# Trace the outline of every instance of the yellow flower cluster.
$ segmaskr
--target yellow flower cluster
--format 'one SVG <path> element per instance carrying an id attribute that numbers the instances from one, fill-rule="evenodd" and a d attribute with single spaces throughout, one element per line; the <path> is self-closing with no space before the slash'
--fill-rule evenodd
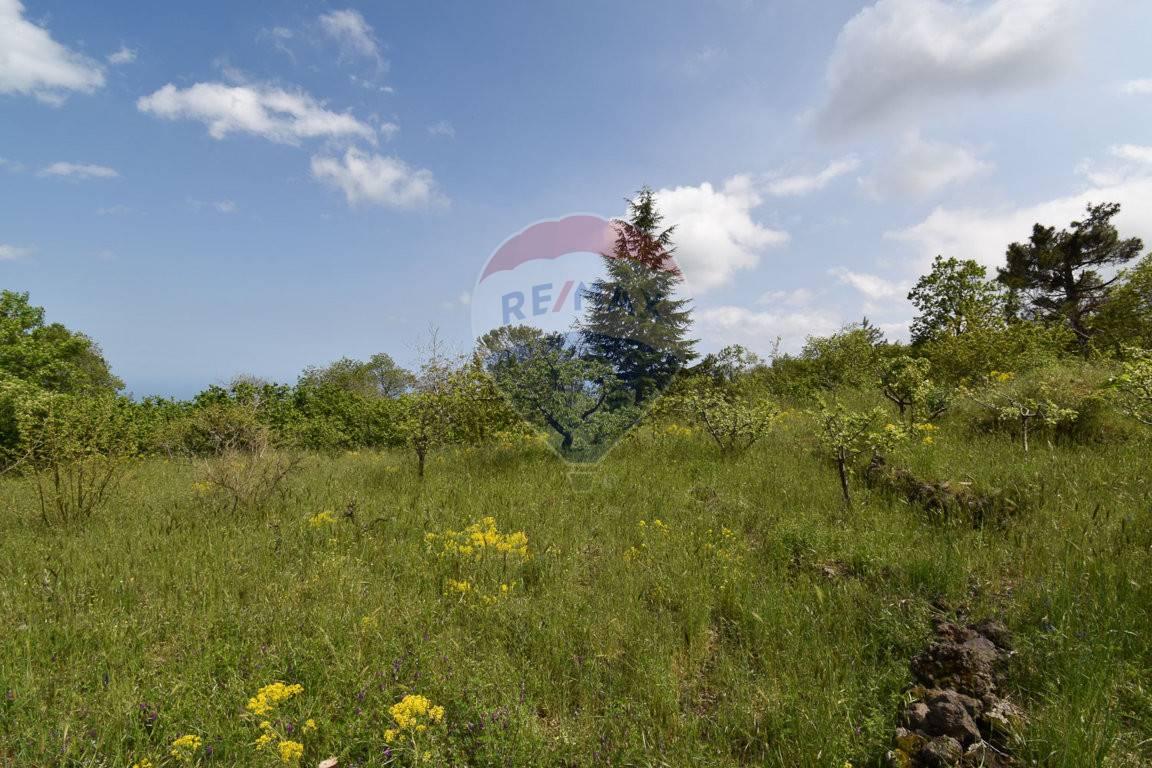
<path id="1" fill-rule="evenodd" d="M 696 431 L 690 427 L 678 424 L 668 424 L 663 431 L 666 436 L 674 438 L 685 439 L 693 437 Z"/>
<path id="2" fill-rule="evenodd" d="M 940 428 L 932 423 L 916 423 L 913 428 L 921 434 L 921 444 L 928 446 L 935 444 L 935 434 Z"/>
<path id="3" fill-rule="evenodd" d="M 151 760 L 147 758 L 144 758 L 139 761 L 133 764 L 132 768 L 154 768 L 154 765 Z"/>
<path id="4" fill-rule="evenodd" d="M 290 765 L 297 765 L 302 758 L 304 751 L 304 746 L 300 742 L 289 740 L 282 740 L 279 745 L 278 750 L 280 759 L 283 764 Z"/>
<path id="5" fill-rule="evenodd" d="M 522 531 L 502 533 L 498 530 L 496 519 L 490 515 L 471 524 L 461 531 L 447 530 L 441 533 L 430 532 L 426 534 L 425 541 L 431 549 L 435 550 L 438 542 L 441 556 L 454 556 L 471 557 L 480 560 L 490 553 L 515 556 L 524 559 L 530 558 L 527 535 Z"/>
<path id="6" fill-rule="evenodd" d="M 989 375 L 990 380 L 997 383 L 1006 383 L 1011 381 L 1015 378 L 1015 374 L 1011 372 L 1004 372 L 992 370 Z"/>
<path id="7" fill-rule="evenodd" d="M 298 766 L 303 757 L 305 747 L 301 742 L 286 738 L 277 729 L 269 719 L 262 719 L 258 725 L 260 733 L 254 744 L 257 751 L 270 751 L 277 755 L 283 765 Z M 303 693 L 303 686 L 299 684 L 287 685 L 281 682 L 275 682 L 260 689 L 255 696 L 249 699 L 246 708 L 251 715 L 268 718 L 273 714 L 281 704 Z M 314 732 L 318 727 L 314 719 L 307 719 L 300 728 L 301 733 L 306 734 Z"/>
<path id="8" fill-rule="evenodd" d="M 385 730 L 385 742 L 393 743 L 405 735 L 413 737 L 417 734 L 424 733 L 431 726 L 437 725 L 443 722 L 445 711 L 443 706 L 435 705 L 426 697 L 421 695 L 406 695 L 402 700 L 388 709 L 396 727 Z"/>
<path id="9" fill-rule="evenodd" d="M 273 712 L 279 704 L 303 692 L 303 686 L 299 684 L 287 685 L 281 682 L 275 682 L 260 689 L 255 696 L 249 699 L 246 709 L 254 715 L 265 716 Z"/>
<path id="10" fill-rule="evenodd" d="M 174 740 L 171 746 L 171 756 L 181 762 L 190 763 L 194 760 L 195 754 L 202 748 L 202 740 L 200 736 L 191 734 L 186 734 Z"/>
<path id="11" fill-rule="evenodd" d="M 312 528 L 317 529 L 332 525 L 338 522 L 334 514 L 331 510 L 325 510 L 312 516 L 308 520 L 308 525 Z"/>

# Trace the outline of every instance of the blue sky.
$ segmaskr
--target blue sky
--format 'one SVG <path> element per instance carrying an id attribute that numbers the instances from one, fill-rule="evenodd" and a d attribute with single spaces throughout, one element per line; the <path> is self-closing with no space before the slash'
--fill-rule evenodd
<path id="1" fill-rule="evenodd" d="M 186 395 L 242 372 L 293 382 L 303 366 L 385 350 L 409 364 L 430 325 L 462 348 L 470 336 L 468 293 L 486 256 L 507 237 L 531 222 L 575 212 L 622 213 L 622 198 L 644 184 L 655 188 L 678 238 L 704 350 L 735 341 L 766 353 L 779 335 L 786 350 L 866 314 L 899 339 L 911 315 L 903 294 L 936 252 L 998 264 L 1006 243 L 1027 237 L 1033 220 L 1065 225 L 1088 201 L 1121 201 L 1123 229 L 1152 241 L 1152 6 L 1141 0 L 705 0 L 650 2 L 305 2 L 161 4 L 0 0 L 0 286 L 26 291 L 56 319 L 93 335 L 131 392 Z"/>

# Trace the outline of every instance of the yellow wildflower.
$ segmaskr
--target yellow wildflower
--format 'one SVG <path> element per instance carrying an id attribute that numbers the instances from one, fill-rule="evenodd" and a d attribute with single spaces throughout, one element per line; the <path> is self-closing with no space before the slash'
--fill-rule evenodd
<path id="1" fill-rule="evenodd" d="M 285 740 L 280 742 L 278 750 L 281 762 L 289 765 L 296 764 L 301 760 L 304 750 L 304 746 L 299 742 L 289 740 Z"/>
<path id="2" fill-rule="evenodd" d="M 325 510 L 309 518 L 308 523 L 310 527 L 316 529 L 337 523 L 337 519 L 331 510 Z"/>
<path id="3" fill-rule="evenodd" d="M 250 699 L 247 705 L 248 712 L 260 716 L 267 715 L 273 712 L 279 704 L 303 692 L 303 686 L 299 684 L 287 685 L 281 682 L 276 682 L 261 688 L 254 697 Z"/>
<path id="4" fill-rule="evenodd" d="M 194 758 L 195 753 L 199 751 L 202 745 L 202 740 L 200 736 L 192 734 L 186 734 L 174 740 L 171 746 L 171 756 L 177 760 L 183 762 L 191 763 Z"/>
<path id="5" fill-rule="evenodd" d="M 317 725 L 314 719 L 308 718 L 310 719 L 306 720 L 302 728 L 302 732 L 306 734 L 314 732 L 317 729 Z"/>

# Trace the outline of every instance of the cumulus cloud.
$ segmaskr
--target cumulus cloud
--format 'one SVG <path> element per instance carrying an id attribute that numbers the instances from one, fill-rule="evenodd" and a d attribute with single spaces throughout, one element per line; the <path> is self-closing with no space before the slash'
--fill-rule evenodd
<path id="1" fill-rule="evenodd" d="M 27 248 L 19 247 L 8 244 L 0 243 L 0 261 L 6 261 L 19 259 L 29 254 L 31 250 Z"/>
<path id="2" fill-rule="evenodd" d="M 961 93 L 988 93 L 1045 82 L 1066 68 L 1071 57 L 1072 15 L 1078 0 L 993 0 L 973 3 L 966 0 L 879 0 L 856 15 L 841 30 L 826 71 L 826 97 L 810 117 L 824 133 L 843 135 L 871 125 L 931 100 Z"/>
<path id="3" fill-rule="evenodd" d="M 367 22 L 359 11 L 349 9 L 333 11 L 320 16 L 319 21 L 322 31 L 337 43 L 345 55 L 369 58 L 382 66 L 384 61 L 373 29 Z"/>
<path id="4" fill-rule="evenodd" d="M 763 203 L 748 176 L 737 176 L 728 180 L 721 189 L 715 189 L 710 183 L 659 190 L 656 195 L 660 209 L 669 221 L 676 224 L 677 261 L 691 290 L 700 293 L 727 284 L 738 271 L 756 268 L 764 250 L 783 245 L 789 241 L 788 233 L 763 226 L 752 218 L 752 211 Z"/>
<path id="5" fill-rule="evenodd" d="M 875 275 L 851 271 L 842 267 L 832 269 L 829 273 L 837 278 L 840 282 L 850 286 L 870 300 L 877 301 L 896 299 L 903 299 L 909 291 L 909 286 L 905 283 L 891 280 Z"/>
<path id="6" fill-rule="evenodd" d="M 445 199 L 439 192 L 432 172 L 424 169 L 413 169 L 398 158 L 371 153 L 366 153 L 356 148 L 349 148 L 342 157 L 315 155 L 310 162 L 313 178 L 342 190 L 350 205 L 366 203 L 393 208 L 419 208 L 444 203 Z"/>
<path id="7" fill-rule="evenodd" d="M 137 57 L 137 53 L 134 49 L 130 49 L 123 45 L 119 49 L 106 57 L 108 63 L 114 66 L 125 65 L 134 62 Z"/>
<path id="8" fill-rule="evenodd" d="M 761 296 L 756 303 L 763 305 L 780 305 L 794 307 L 804 307 L 810 305 L 816 296 L 813 292 L 804 288 L 770 291 Z"/>
<path id="9" fill-rule="evenodd" d="M 973 259 L 990 267 L 1002 266 L 1007 244 L 1026 240 L 1030 236 L 1034 223 L 1062 227 L 1083 217 L 1087 205 L 1108 202 L 1120 202 L 1122 209 L 1115 222 L 1125 236 L 1138 236 L 1152 244 L 1152 169 L 1131 168 L 1114 174 L 1097 174 L 1089 177 L 1091 187 L 1078 193 L 1022 207 L 1005 209 L 957 208 L 938 207 L 923 221 L 913 226 L 888 233 L 886 237 L 910 244 L 916 251 L 916 267 L 922 271 L 936 254 Z"/>
<path id="10" fill-rule="evenodd" d="M 1144 146 L 1138 145 L 1126 144 L 1112 147 L 1110 151 L 1112 155 L 1123 160 L 1145 164 L 1152 164 L 1152 146 Z"/>
<path id="11" fill-rule="evenodd" d="M 1138 79 L 1125 82 L 1121 87 L 1122 92 L 1129 95 L 1152 95 L 1152 79 Z"/>
<path id="12" fill-rule="evenodd" d="M 835 331 L 841 323 L 834 313 L 822 310 L 782 312 L 758 311 L 739 306 L 723 305 L 714 307 L 695 309 L 693 316 L 695 322 L 694 329 L 705 346 L 718 348 L 730 344 L 740 344 L 763 356 L 768 356 L 777 350 L 777 340 L 779 340 L 779 351 L 794 352 L 800 349 L 808 335 L 826 335 Z"/>
<path id="13" fill-rule="evenodd" d="M 859 166 L 859 159 L 850 156 L 830 163 L 827 167 L 818 173 L 807 175 L 797 175 L 770 179 L 765 186 L 765 192 L 775 197 L 795 197 L 807 195 L 822 189 L 838 177 L 856 170 Z"/>
<path id="14" fill-rule="evenodd" d="M 90 93 L 102 87 L 105 81 L 103 70 L 97 62 L 56 42 L 45 28 L 36 25 L 24 18 L 25 8 L 19 0 L 0 0 L 0 93 L 31 95 L 47 103 L 61 104 L 69 92 Z"/>
<path id="15" fill-rule="evenodd" d="M 56 162 L 44 168 L 38 172 L 39 176 L 49 176 L 68 177 L 78 179 L 114 178 L 119 177 L 119 172 L 110 167 L 101 165 L 65 162 Z"/>
<path id="16" fill-rule="evenodd" d="M 375 130 L 349 113 L 330 111 L 304 91 L 289 92 L 278 88 L 254 84 L 232 85 L 215 82 L 203 82 L 181 89 L 170 83 L 136 102 L 140 111 L 168 120 L 188 119 L 205 123 L 212 138 L 221 139 L 233 133 L 245 133 L 262 137 L 279 143 L 296 144 L 302 139 L 317 138 L 360 138 L 375 142 Z"/>
<path id="17" fill-rule="evenodd" d="M 902 198 L 919 199 L 932 195 L 951 185 L 961 184 L 995 169 L 995 165 L 980 159 L 976 151 L 968 147 L 927 140 L 921 137 L 917 130 L 905 134 L 894 156 L 887 161 L 871 176 L 860 181 L 865 191 L 876 199 Z"/>

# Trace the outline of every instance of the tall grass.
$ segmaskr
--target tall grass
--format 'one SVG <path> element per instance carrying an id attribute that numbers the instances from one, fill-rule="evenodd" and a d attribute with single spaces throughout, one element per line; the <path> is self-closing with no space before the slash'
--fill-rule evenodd
<path id="1" fill-rule="evenodd" d="M 423 694 L 447 710 L 431 764 L 485 766 L 858 766 L 883 764 L 912 655 L 925 643 L 931 614 L 942 606 L 1001 617 L 1019 636 L 1010 692 L 1030 716 L 1016 750 L 1026 763 L 1047 766 L 1137 766 L 1152 763 L 1152 483 L 1144 445 L 1042 448 L 1024 456 L 1007 436 L 974 436 L 946 427 L 936 446 L 918 448 L 903 460 L 919 474 L 1004 488 L 1027 498 L 1018 517 L 983 529 L 940 525 L 901 501 L 861 490 L 856 508 L 843 508 L 832 467 L 811 451 L 811 426 L 796 416 L 772 438 L 739 457 L 721 459 L 706 439 L 638 431 L 578 484 L 551 454 L 534 447 L 450 452 L 432 457 L 422 483 L 407 455 L 383 452 L 311 457 L 272 508 L 224 515 L 196 494 L 194 466 L 157 460 L 140 467 L 109 508 L 83 526 L 48 529 L 36 521 L 29 489 L 16 478 L 1 481 L 0 542 L 0 766 L 127 766 L 144 757 L 165 765 L 172 740 L 188 732 L 204 739 L 197 759 L 209 766 L 273 765 L 277 757 L 257 752 L 244 705 L 259 687 L 277 680 L 304 685 L 298 711 L 315 719 L 318 730 L 303 737 L 306 766 L 335 754 L 343 765 L 384 766 L 402 759 L 385 741 L 389 707 L 407 694 Z M 525 531 L 532 554 L 510 596 L 485 605 L 446 594 L 442 569 L 424 541 L 426 533 L 460 528 L 484 516 L 495 516 L 502 531 Z M 336 522 L 312 526 L 308 519 L 327 508 Z"/>

